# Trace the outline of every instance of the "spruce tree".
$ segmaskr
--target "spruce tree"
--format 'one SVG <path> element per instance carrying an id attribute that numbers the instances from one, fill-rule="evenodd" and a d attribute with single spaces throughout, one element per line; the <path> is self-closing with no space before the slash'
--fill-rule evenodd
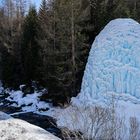
<path id="1" fill-rule="evenodd" d="M 29 10 L 29 12 L 25 19 L 23 30 L 23 36 L 21 52 L 22 56 L 23 72 L 23 79 L 25 83 L 29 83 L 33 80 L 37 81 L 41 81 L 40 80 L 42 76 L 41 71 L 41 63 L 40 52 L 39 54 L 40 50 L 37 40 L 38 34 L 37 30 L 39 26 L 38 23 L 38 18 L 36 10 L 34 6 L 31 6 Z"/>

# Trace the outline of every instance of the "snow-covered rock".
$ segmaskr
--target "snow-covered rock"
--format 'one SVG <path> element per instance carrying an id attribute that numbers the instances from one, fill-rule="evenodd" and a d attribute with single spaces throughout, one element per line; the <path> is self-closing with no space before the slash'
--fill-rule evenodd
<path id="1" fill-rule="evenodd" d="M 60 139 L 54 136 L 48 132 L 43 129 L 40 128 L 24 121 L 17 119 L 10 118 L 9 116 L 4 113 L 0 112 L 0 140 L 60 140 Z"/>
<path id="2" fill-rule="evenodd" d="M 131 19 L 117 19 L 112 21 L 111 21 L 100 33 L 96 38 L 93 44 L 90 52 L 83 79 L 82 84 L 81 91 L 78 97 L 78 100 L 86 102 L 96 102 L 103 101 L 109 97 L 112 96 L 112 93 L 120 99 L 127 101 L 127 100 L 131 101 L 135 103 L 140 103 L 140 54 L 139 56 L 140 48 L 140 24 L 135 21 Z"/>

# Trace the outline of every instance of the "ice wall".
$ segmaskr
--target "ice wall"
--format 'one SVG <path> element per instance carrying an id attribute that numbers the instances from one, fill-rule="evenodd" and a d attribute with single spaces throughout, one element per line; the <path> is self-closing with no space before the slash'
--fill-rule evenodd
<path id="1" fill-rule="evenodd" d="M 100 33 L 96 38 L 93 44 L 90 52 L 83 79 L 82 84 L 81 91 L 78 97 L 81 100 L 100 100 L 107 97 L 110 93 L 114 93 L 118 95 L 126 95 L 134 97 L 137 99 L 140 99 L 140 24 L 135 21 L 131 19 L 117 19 L 110 22 L 107 25 Z"/>

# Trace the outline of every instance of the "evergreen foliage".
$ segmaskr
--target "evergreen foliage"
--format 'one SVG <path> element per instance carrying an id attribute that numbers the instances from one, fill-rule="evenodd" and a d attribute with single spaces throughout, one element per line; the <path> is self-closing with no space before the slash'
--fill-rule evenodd
<path id="1" fill-rule="evenodd" d="M 110 20 L 117 18 L 133 18 L 138 21 L 140 21 L 140 0 L 133 0 L 128 1 L 120 0 L 42 0 L 39 11 L 37 12 L 34 6 L 31 5 L 27 13 L 26 10 L 27 0 L 5 0 L 2 4 L 0 8 L 0 48 L 0 78 L 3 82 L 6 87 L 10 87 L 17 88 L 21 84 L 31 84 L 32 81 L 36 81 L 40 83 L 40 85 L 47 88 L 49 94 L 44 94 L 43 99 L 51 98 L 60 102 L 64 100 L 68 102 L 70 97 L 75 96 L 79 93 L 84 70 L 91 44 L 94 41 L 95 37 Z"/>
<path id="2" fill-rule="evenodd" d="M 34 6 L 32 6 L 31 8 L 30 6 L 29 12 L 25 19 L 23 27 L 22 45 L 21 52 L 23 68 L 24 75 L 22 76 L 24 77 L 23 81 L 26 83 L 31 83 L 31 81 L 39 81 L 37 80 L 41 79 L 41 72 L 40 70 L 41 64 L 40 49 L 37 40 L 38 34 L 38 30 L 37 30 L 39 27 L 38 23 L 38 19 L 36 10 Z"/>

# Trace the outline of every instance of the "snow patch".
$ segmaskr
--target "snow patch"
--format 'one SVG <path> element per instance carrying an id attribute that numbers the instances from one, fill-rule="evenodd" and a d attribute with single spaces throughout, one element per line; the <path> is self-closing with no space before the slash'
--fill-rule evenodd
<path id="1" fill-rule="evenodd" d="M 27 94 L 24 98 L 23 96 L 24 94 L 23 92 L 19 90 L 20 91 L 13 91 L 15 90 L 9 91 L 7 89 L 7 93 L 10 95 L 6 98 L 8 101 L 14 102 L 11 106 L 17 107 L 21 107 L 22 109 L 22 111 L 29 112 L 35 112 L 41 109 L 48 109 L 50 108 L 50 104 L 43 101 L 40 101 L 39 97 L 42 95 L 42 92 L 35 92 L 31 94 Z"/>

